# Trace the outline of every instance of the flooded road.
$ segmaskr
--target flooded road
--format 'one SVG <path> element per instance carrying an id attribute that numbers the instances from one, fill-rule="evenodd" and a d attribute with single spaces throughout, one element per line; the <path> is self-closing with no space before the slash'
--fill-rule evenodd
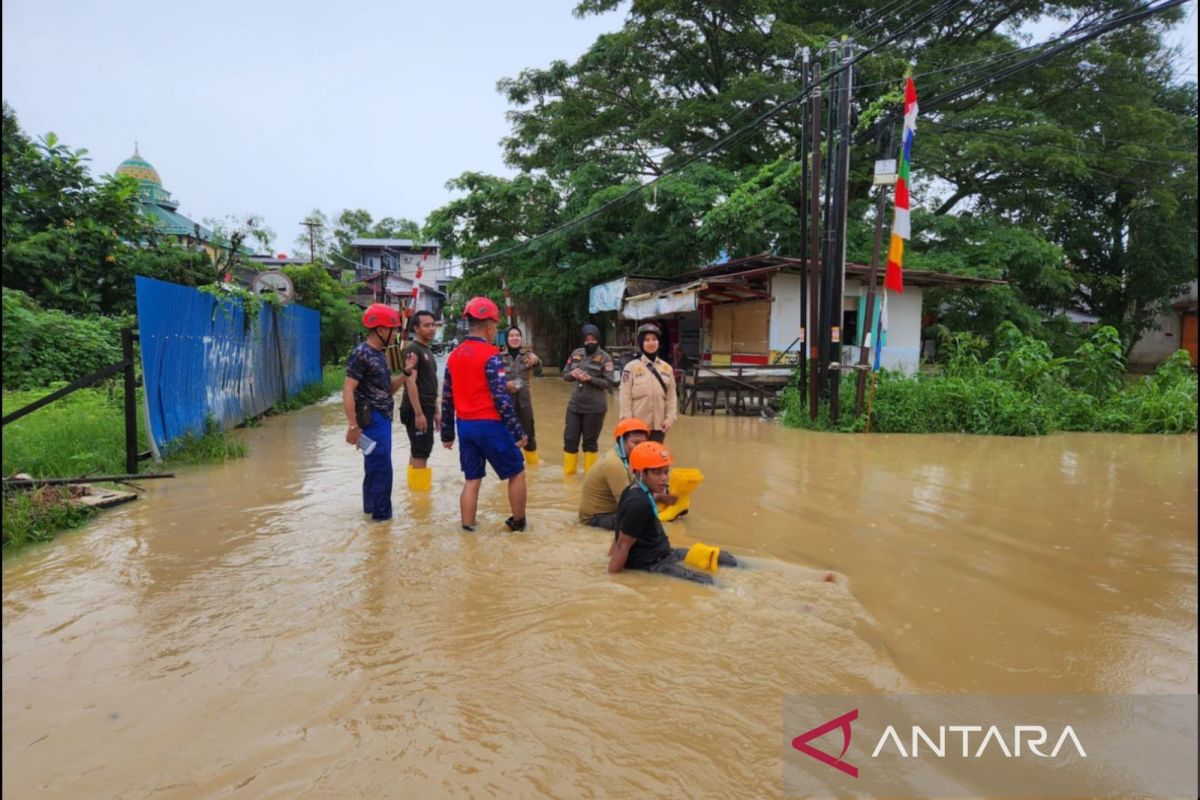
<path id="1" fill-rule="evenodd" d="M 1197 688 L 1196 437 L 1067 435 L 1038 439 L 814 434 L 748 418 L 684 417 L 669 436 L 679 466 L 700 466 L 706 475 L 688 517 L 667 527 L 676 547 L 701 539 L 750 559 L 748 570 L 722 570 L 718 590 L 650 574 L 605 575 L 608 535 L 576 524 L 579 477 L 563 481 L 558 450 L 567 385 L 548 377 L 535 385 L 542 464 L 530 470 L 530 532 L 500 533 L 508 512 L 502 485 L 489 473 L 481 498 L 480 534 L 459 532 L 457 453 L 435 448 L 433 495 L 410 497 L 403 482 L 407 443 L 398 432 L 396 520 L 374 525 L 360 513 L 361 456 L 343 442 L 344 420 L 336 399 L 247 429 L 248 458 L 148 484 L 143 499 L 100 516 L 88 528 L 4 563 L 3 589 L 3 793 L 5 797 L 363 797 L 778 796 L 781 791 L 781 698 L 798 692 L 1195 692 Z M 612 404 L 602 443 L 617 422 Z"/>

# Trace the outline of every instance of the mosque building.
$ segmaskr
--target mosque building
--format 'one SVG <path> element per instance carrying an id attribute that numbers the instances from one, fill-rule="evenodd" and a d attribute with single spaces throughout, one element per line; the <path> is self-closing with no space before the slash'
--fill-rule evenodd
<path id="1" fill-rule="evenodd" d="M 201 247 L 215 260 L 219 251 L 228 249 L 229 243 L 206 227 L 189 219 L 177 211 L 179 204 L 163 186 L 162 181 L 156 169 L 141 156 L 136 142 L 134 154 L 120 164 L 115 175 L 133 178 L 139 182 L 142 199 L 142 212 L 161 235 L 174 238 L 182 245 L 189 248 Z M 245 253 L 250 254 L 250 249 L 242 248 Z"/>

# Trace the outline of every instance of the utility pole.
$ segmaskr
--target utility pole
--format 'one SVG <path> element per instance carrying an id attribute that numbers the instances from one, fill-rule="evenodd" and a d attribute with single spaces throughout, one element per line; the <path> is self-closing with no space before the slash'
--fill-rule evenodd
<path id="1" fill-rule="evenodd" d="M 809 283 L 808 301 L 812 307 L 808 313 L 809 378 L 808 385 L 810 418 L 815 420 L 818 413 L 818 369 L 820 352 L 819 337 L 816 332 L 819 325 L 819 316 L 816 307 L 819 290 L 818 270 L 820 242 L 819 238 L 821 213 L 820 185 L 821 163 L 820 147 L 821 129 L 821 110 L 820 63 L 814 60 L 811 80 L 812 92 L 810 105 L 811 123 L 811 149 L 812 157 L 809 225 L 811 231 L 808 243 L 810 250 L 807 263 Z"/>
<path id="2" fill-rule="evenodd" d="M 315 230 L 319 228 L 323 227 L 321 223 L 312 219 L 308 219 L 299 224 L 308 228 L 310 241 L 310 263 L 315 262 Z"/>
<path id="3" fill-rule="evenodd" d="M 874 182 L 879 185 L 879 196 L 877 200 L 876 215 L 871 264 L 866 286 L 867 290 L 863 328 L 862 344 L 856 378 L 855 415 L 862 414 L 866 379 L 869 369 L 871 348 L 878 345 L 873 334 L 875 314 L 874 310 L 878 269 L 882 240 L 883 223 L 891 180 L 894 180 L 895 162 L 879 161 L 876 165 Z M 884 127 L 881 142 L 881 154 L 886 156 L 891 152 L 891 124 Z"/>
<path id="4" fill-rule="evenodd" d="M 840 84 L 841 96 L 838 109 L 839 119 L 837 178 L 837 217 L 834 221 L 836 236 L 833 242 L 834 252 L 830 262 L 832 277 L 830 296 L 831 321 L 830 376 L 830 420 L 835 426 L 838 420 L 840 400 L 841 338 L 845 268 L 850 162 L 851 108 L 853 84 L 852 44 L 846 39 L 841 47 L 842 69 Z"/>
<path id="5" fill-rule="evenodd" d="M 800 345 L 798 355 L 799 392 L 801 397 L 806 396 L 807 384 L 808 312 L 808 293 L 809 265 L 804 262 L 807 252 L 808 177 L 809 173 L 808 155 L 810 121 L 808 116 L 809 104 L 801 106 L 800 155 L 801 167 L 800 204 L 800 226 L 799 251 L 802 264 L 801 270 Z M 801 93 L 808 91 L 810 84 L 809 48 L 803 47 L 802 52 Z"/>

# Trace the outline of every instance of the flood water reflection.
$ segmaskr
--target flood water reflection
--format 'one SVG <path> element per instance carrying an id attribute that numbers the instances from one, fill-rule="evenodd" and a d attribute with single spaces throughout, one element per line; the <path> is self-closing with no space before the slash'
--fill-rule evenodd
<path id="1" fill-rule="evenodd" d="M 684 417 L 669 435 L 677 464 L 705 471 L 690 516 L 667 527 L 675 546 L 702 539 L 750 559 L 749 570 L 722 570 L 718 589 L 645 574 L 605 575 L 608 536 L 576 524 L 579 477 L 563 480 L 557 450 L 567 386 L 546 378 L 534 386 L 544 463 L 531 469 L 529 533 L 500 533 L 508 512 L 502 485 L 489 477 L 481 501 L 481 533 L 464 536 L 457 525 L 458 455 L 435 448 L 433 495 L 410 497 L 403 483 L 406 449 L 397 452 L 396 520 L 374 525 L 360 513 L 361 457 L 342 441 L 344 421 L 337 400 L 273 419 L 247 432 L 248 458 L 149 484 L 143 499 L 99 516 L 88 528 L 5 562 L 3 585 L 3 788 L 5 797 L 212 797 L 236 792 L 255 797 L 622 796 L 777 796 L 781 791 L 781 698 L 798 692 L 1195 692 L 1197 688 L 1197 474 L 1195 437 L 1064 435 L 1038 439 L 814 434 L 751 418 Z"/>

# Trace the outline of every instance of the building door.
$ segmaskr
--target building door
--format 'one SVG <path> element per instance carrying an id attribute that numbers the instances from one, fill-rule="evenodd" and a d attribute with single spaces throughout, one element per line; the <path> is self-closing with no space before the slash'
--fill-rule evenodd
<path id="1" fill-rule="evenodd" d="M 1189 353 L 1193 365 L 1197 364 L 1198 355 L 1197 350 L 1197 312 L 1193 311 L 1182 314 L 1182 323 L 1181 346 Z"/>

